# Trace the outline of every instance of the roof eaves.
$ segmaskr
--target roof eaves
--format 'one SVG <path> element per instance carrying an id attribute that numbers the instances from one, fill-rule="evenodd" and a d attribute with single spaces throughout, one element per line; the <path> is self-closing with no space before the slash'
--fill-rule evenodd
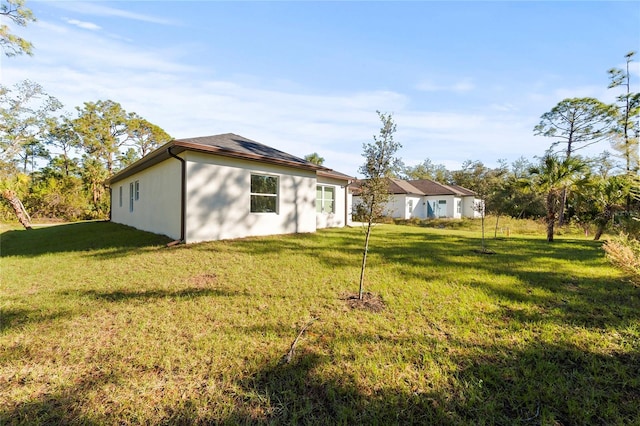
<path id="1" fill-rule="evenodd" d="M 104 182 L 109 185 L 133 175 L 151 166 L 170 158 L 168 150 L 175 146 L 174 141 L 168 143 L 163 145 L 154 151 L 138 160 L 129 166 L 113 175 Z M 175 150 L 174 153 L 175 154 L 182 150 Z"/>
<path id="2" fill-rule="evenodd" d="M 349 183 L 353 182 L 356 179 L 353 177 L 331 169 L 325 168 L 324 168 L 322 169 L 317 170 L 317 174 L 324 177 L 334 178 L 336 179 L 345 180 Z"/>
<path id="3" fill-rule="evenodd" d="M 315 171 L 323 169 L 323 167 L 308 162 L 302 163 L 255 154 L 237 152 L 233 150 L 221 147 L 198 144 L 181 141 L 174 141 L 174 145 L 185 150 L 208 153 L 233 158 L 253 160 L 274 164 Z"/>

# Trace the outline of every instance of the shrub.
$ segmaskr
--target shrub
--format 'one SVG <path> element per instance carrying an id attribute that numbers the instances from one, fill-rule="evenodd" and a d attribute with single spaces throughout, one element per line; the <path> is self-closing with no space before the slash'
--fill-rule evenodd
<path id="1" fill-rule="evenodd" d="M 634 281 L 638 284 L 640 284 L 640 243 L 638 240 L 631 238 L 626 234 L 621 234 L 620 236 L 606 242 L 603 247 L 609 260 L 618 267 L 631 275 Z"/>

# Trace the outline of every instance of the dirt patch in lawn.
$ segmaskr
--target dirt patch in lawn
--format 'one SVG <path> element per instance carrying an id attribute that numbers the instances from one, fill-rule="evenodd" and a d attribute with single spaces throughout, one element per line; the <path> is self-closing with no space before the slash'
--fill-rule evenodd
<path id="1" fill-rule="evenodd" d="M 359 299 L 358 294 L 350 294 L 345 297 L 346 302 L 348 306 L 352 309 L 360 309 L 369 311 L 374 312 L 381 312 L 385 310 L 386 306 L 385 302 L 380 295 L 371 293 L 369 292 L 365 292 L 362 299 Z"/>
<path id="2" fill-rule="evenodd" d="M 210 273 L 203 274 L 197 275 L 190 278 L 190 282 L 197 288 L 209 288 L 216 282 L 217 278 L 216 274 Z"/>

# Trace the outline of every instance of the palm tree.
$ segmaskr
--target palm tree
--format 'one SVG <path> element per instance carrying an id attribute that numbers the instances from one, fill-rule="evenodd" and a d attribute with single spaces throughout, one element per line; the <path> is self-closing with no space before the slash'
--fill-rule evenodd
<path id="1" fill-rule="evenodd" d="M 304 159 L 312 163 L 320 166 L 324 164 L 325 159 L 318 154 L 318 153 L 315 152 L 304 156 Z"/>
<path id="2" fill-rule="evenodd" d="M 629 193 L 629 182 L 623 174 L 622 176 L 611 176 L 605 179 L 599 179 L 595 184 L 593 202 L 598 214 L 596 218 L 597 228 L 594 240 L 599 240 L 606 228 L 612 220 L 616 210 L 624 210 L 627 196 Z"/>
<path id="3" fill-rule="evenodd" d="M 547 230 L 547 241 L 553 242 L 554 236 L 554 227 L 558 212 L 561 205 L 562 193 L 565 188 L 569 189 L 575 185 L 581 176 L 582 172 L 586 170 L 586 164 L 576 157 L 570 157 L 562 159 L 555 155 L 547 153 L 541 160 L 539 165 L 530 169 L 531 181 L 534 191 L 544 195 L 545 199 Z"/>

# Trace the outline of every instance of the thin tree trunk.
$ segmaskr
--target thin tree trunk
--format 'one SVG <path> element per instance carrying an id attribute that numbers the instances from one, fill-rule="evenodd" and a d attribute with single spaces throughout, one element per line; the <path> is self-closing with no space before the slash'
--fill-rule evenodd
<path id="1" fill-rule="evenodd" d="M 601 237 L 604 231 L 605 227 L 603 224 L 598 224 L 596 232 L 594 238 L 595 241 L 598 241 Z"/>
<path id="2" fill-rule="evenodd" d="M 362 261 L 360 278 L 359 289 L 359 300 L 363 300 L 363 292 L 364 280 L 368 248 L 371 230 L 372 224 L 372 220 L 370 217 L 368 223 L 365 240 L 365 245 L 363 253 L 363 257 Z"/>
<path id="3" fill-rule="evenodd" d="M 28 230 L 32 230 L 31 224 L 31 220 L 24 206 L 20 200 L 15 192 L 10 190 L 5 190 L 2 195 L 10 204 L 14 211 L 20 223 Z"/>
<path id="4" fill-rule="evenodd" d="M 481 243 L 483 253 L 486 249 L 485 248 L 485 215 L 483 210 L 481 217 L 482 238 L 482 243 Z"/>
<path id="5" fill-rule="evenodd" d="M 547 242 L 553 242 L 554 238 L 555 211 L 554 206 L 555 200 L 554 193 L 550 192 L 547 196 L 546 205 L 547 203 L 547 215 L 546 219 L 547 223 Z"/>
<path id="6" fill-rule="evenodd" d="M 611 212 L 608 208 L 605 212 L 604 216 L 604 220 L 600 221 L 597 225 L 597 229 L 595 234 L 594 236 L 594 240 L 599 240 L 604 232 L 607 226 L 613 217 L 613 212 Z"/>
<path id="7" fill-rule="evenodd" d="M 567 189 L 566 187 L 562 189 L 561 198 L 560 208 L 558 218 L 558 224 L 559 226 L 563 226 L 565 221 L 564 216 L 565 218 L 565 208 L 567 197 Z"/>

